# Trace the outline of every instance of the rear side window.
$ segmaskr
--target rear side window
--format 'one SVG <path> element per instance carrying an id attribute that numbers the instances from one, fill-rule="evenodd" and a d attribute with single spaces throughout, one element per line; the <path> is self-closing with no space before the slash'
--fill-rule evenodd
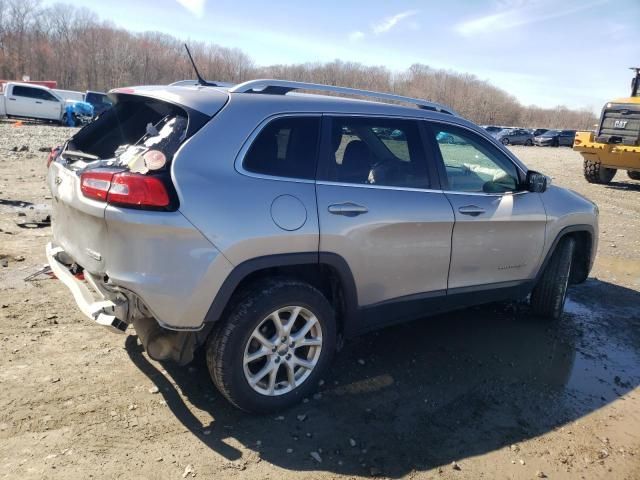
<path id="1" fill-rule="evenodd" d="M 22 86 L 17 85 L 13 87 L 12 94 L 16 96 L 31 98 L 40 98 L 38 89 Z"/>
<path id="2" fill-rule="evenodd" d="M 314 179 L 316 167 L 320 125 L 320 117 L 285 117 L 270 122 L 257 136 L 244 159 L 243 166 L 247 171 L 266 175 L 304 179 Z"/>
<path id="3" fill-rule="evenodd" d="M 421 136 L 417 122 L 412 120 L 380 118 L 346 117 L 333 117 L 332 121 L 331 134 L 331 148 L 326 163 L 327 169 L 325 175 L 327 180 L 343 183 L 362 184 L 411 188 L 429 188 L 429 182 L 426 159 Z"/>

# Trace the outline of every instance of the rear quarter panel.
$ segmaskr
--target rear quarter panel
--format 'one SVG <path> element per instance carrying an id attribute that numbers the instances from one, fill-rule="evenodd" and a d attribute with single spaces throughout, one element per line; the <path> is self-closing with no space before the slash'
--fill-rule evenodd
<path id="1" fill-rule="evenodd" d="M 138 295 L 162 326 L 172 329 L 199 329 L 211 304 L 213 296 L 231 270 L 231 266 L 224 256 L 179 212 L 153 212 L 108 206 L 105 211 L 109 242 L 105 245 L 106 273 L 113 283 Z"/>
<path id="2" fill-rule="evenodd" d="M 172 173 L 180 201 L 180 210 L 224 255 L 232 264 L 237 265 L 246 260 L 262 256 L 287 253 L 314 252 L 318 250 L 319 234 L 314 182 L 260 178 L 239 173 L 234 166 L 235 159 L 251 134 L 264 119 L 274 114 L 272 105 L 252 98 L 249 104 L 243 106 L 243 99 L 233 95 L 227 106 L 220 112 L 181 149 L 174 161 Z M 306 211 L 306 222 L 298 229 L 290 232 L 277 226 L 271 218 L 271 206 L 276 198 L 284 194 L 294 196 L 303 204 Z"/>

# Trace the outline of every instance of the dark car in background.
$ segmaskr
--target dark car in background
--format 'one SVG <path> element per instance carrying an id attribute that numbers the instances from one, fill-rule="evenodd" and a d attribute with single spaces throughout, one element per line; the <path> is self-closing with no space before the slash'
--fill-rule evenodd
<path id="1" fill-rule="evenodd" d="M 486 126 L 482 126 L 482 128 L 483 128 L 493 136 L 495 137 L 498 133 L 505 129 L 501 126 L 488 125 Z"/>
<path id="2" fill-rule="evenodd" d="M 108 97 L 106 93 L 94 91 L 87 90 L 85 98 L 85 102 L 86 102 L 92 105 L 94 109 L 94 117 L 97 117 L 112 106 L 112 102 Z"/>
<path id="3" fill-rule="evenodd" d="M 532 129 L 532 134 L 533 132 L 534 137 L 539 136 L 550 130 L 548 129 L 542 128 L 538 128 L 536 129 Z"/>
<path id="4" fill-rule="evenodd" d="M 525 145 L 529 146 L 533 145 L 534 135 L 529 131 L 525 129 L 516 128 L 512 129 L 505 129 L 493 136 L 504 145 Z"/>
<path id="5" fill-rule="evenodd" d="M 576 130 L 548 130 L 548 131 L 534 138 L 534 144 L 537 146 L 551 146 L 555 147 L 562 146 L 572 146 L 575 138 Z"/>

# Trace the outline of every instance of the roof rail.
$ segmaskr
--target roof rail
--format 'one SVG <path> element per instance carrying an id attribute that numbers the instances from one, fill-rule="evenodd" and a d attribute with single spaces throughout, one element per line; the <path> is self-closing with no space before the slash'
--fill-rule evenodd
<path id="1" fill-rule="evenodd" d="M 420 99 L 392 94 L 345 87 L 292 81 L 269 79 L 257 79 L 238 84 L 228 90 L 231 93 L 249 93 L 278 94 L 283 95 L 291 91 L 298 90 L 310 90 L 360 96 L 407 103 L 416 105 L 419 108 L 458 116 L 454 110 L 440 104 Z"/>

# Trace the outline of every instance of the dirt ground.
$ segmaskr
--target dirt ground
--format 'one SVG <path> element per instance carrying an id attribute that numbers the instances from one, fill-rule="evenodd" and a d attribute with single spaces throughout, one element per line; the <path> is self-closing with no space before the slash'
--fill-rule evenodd
<path id="1" fill-rule="evenodd" d="M 640 478 L 640 182 L 631 182 L 622 171 L 610 186 L 589 185 L 582 177 L 580 155 L 567 148 L 514 147 L 514 151 L 531 167 L 551 175 L 555 183 L 585 194 L 600 206 L 601 233 L 598 260 L 587 283 L 571 288 L 565 317 L 557 324 L 543 324 L 531 317 L 525 305 L 476 308 L 390 328 L 352 340 L 340 351 L 318 394 L 283 414 L 258 418 L 234 410 L 214 389 L 201 359 L 186 369 L 150 361 L 138 345 L 134 335 L 116 336 L 82 318 L 68 291 L 57 279 L 23 280 L 45 264 L 44 247 L 51 233 L 46 221 L 50 199 L 44 183 L 46 150 L 73 133 L 64 127 L 0 124 L 0 478 L 38 479 L 137 478 L 158 479 L 205 478 L 337 478 L 380 477 L 424 479 Z"/>

